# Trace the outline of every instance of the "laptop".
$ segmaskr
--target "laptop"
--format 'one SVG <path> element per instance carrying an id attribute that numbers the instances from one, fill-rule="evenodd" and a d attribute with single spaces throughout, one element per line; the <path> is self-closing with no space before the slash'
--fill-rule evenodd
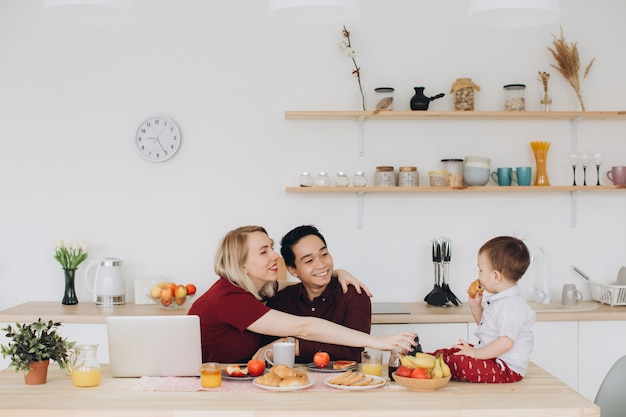
<path id="1" fill-rule="evenodd" d="M 181 315 L 179 316 L 115 316 L 107 317 L 106 322 L 111 371 L 113 377 L 170 376 L 198 376 L 202 360 L 199 316 L 192 315 Z"/>

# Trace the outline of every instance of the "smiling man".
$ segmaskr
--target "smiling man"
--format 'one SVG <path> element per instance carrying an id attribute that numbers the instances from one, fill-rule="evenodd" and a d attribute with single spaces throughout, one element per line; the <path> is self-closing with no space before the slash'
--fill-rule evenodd
<path id="1" fill-rule="evenodd" d="M 299 316 L 312 316 L 325 319 L 369 334 L 371 327 L 371 301 L 364 291 L 361 295 L 352 287 L 344 294 L 336 277 L 332 277 L 334 263 L 323 236 L 315 226 L 305 225 L 294 228 L 281 239 L 281 252 L 288 270 L 291 275 L 300 279 L 301 283 L 290 286 L 279 292 L 266 303 L 268 307 Z M 319 351 L 329 352 L 331 360 L 347 360 L 360 361 L 360 352 L 364 349 L 303 340 L 299 339 L 296 360 L 301 363 L 313 362 L 313 355 Z"/>

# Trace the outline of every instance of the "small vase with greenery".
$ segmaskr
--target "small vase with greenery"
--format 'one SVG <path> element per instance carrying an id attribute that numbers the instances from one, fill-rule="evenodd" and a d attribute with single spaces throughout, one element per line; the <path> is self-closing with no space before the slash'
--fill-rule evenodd
<path id="1" fill-rule="evenodd" d="M 61 370 L 67 370 L 70 351 L 75 347 L 75 342 L 71 342 L 56 332 L 61 323 L 52 321 L 44 322 L 40 317 L 37 322 L 26 324 L 15 323 L 15 327 L 8 325 L 0 330 L 6 332 L 6 337 L 12 340 L 6 345 L 0 345 L 0 350 L 4 358 L 11 358 L 10 366 L 14 367 L 16 372 L 22 371 L 25 375 L 32 369 L 30 365 L 34 362 L 52 360 L 56 362 Z"/>

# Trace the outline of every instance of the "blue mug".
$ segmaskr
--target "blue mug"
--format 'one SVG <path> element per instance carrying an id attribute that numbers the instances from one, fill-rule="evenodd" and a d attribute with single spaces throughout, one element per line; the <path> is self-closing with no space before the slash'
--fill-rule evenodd
<path id="1" fill-rule="evenodd" d="M 497 168 L 497 172 L 492 172 L 491 177 L 494 181 L 498 183 L 499 186 L 511 186 L 512 176 L 512 168 L 505 167 L 507 168 Z"/>
<path id="2" fill-rule="evenodd" d="M 512 173 L 514 181 L 518 183 L 519 186 L 530 186 L 531 184 L 532 170 L 530 166 L 526 166 L 524 167 L 517 167 L 515 171 Z"/>

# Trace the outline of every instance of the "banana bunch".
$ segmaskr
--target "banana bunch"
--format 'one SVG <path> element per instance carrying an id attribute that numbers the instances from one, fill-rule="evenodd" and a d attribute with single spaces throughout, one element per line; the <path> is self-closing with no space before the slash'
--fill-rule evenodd
<path id="1" fill-rule="evenodd" d="M 410 368 L 424 368 L 429 371 L 430 374 L 433 379 L 444 378 L 450 376 L 450 369 L 443 359 L 443 355 L 441 353 L 436 357 L 426 353 L 416 353 L 415 356 L 411 355 L 405 355 L 401 356 L 401 362 L 403 366 Z"/>

